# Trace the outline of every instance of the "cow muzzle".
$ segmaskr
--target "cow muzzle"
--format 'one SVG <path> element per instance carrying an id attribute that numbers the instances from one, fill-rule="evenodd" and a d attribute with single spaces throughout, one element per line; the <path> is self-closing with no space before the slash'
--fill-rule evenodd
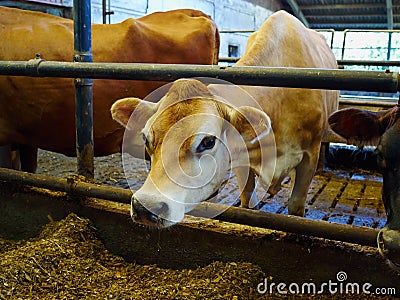
<path id="1" fill-rule="evenodd" d="M 176 223 L 170 221 L 165 218 L 167 214 L 169 209 L 167 203 L 163 202 L 158 202 L 146 207 L 139 202 L 134 196 L 132 196 L 131 203 L 131 217 L 133 221 L 138 223 L 152 227 L 163 228 L 171 226 Z"/>
<path id="2" fill-rule="evenodd" d="M 390 266 L 397 271 L 400 272 L 400 230 L 395 230 L 384 227 L 379 232 L 377 238 L 378 248 L 379 252 L 383 257 L 387 259 Z"/>

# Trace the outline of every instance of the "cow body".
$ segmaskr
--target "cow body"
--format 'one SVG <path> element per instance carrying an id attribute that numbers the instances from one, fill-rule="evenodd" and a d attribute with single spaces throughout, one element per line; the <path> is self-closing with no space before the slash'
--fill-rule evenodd
<path id="1" fill-rule="evenodd" d="M 122 99 L 113 105 L 112 112 L 115 119 L 132 131 L 137 130 L 128 124 L 129 115 L 134 112 L 132 123 L 142 127 L 141 133 L 145 136 L 146 147 L 152 158 L 152 168 L 143 187 L 134 194 L 132 201 L 132 214 L 138 220 L 146 224 L 164 227 L 180 221 L 183 217 L 183 213 L 191 209 L 194 201 L 203 201 L 213 194 L 222 183 L 223 176 L 230 166 L 234 168 L 241 192 L 242 206 L 247 207 L 254 194 L 254 174 L 269 187 L 269 191 L 273 196 L 279 189 L 282 181 L 293 168 L 296 172 L 296 178 L 289 204 L 289 214 L 304 215 L 305 201 L 308 188 L 316 168 L 322 136 L 327 126 L 327 116 L 338 108 L 338 91 L 241 86 L 256 102 L 256 107 L 240 106 L 240 99 L 231 99 L 231 87 L 224 85 L 205 85 L 194 80 L 177 80 L 163 99 L 157 104 L 151 104 L 139 99 Z M 276 66 L 308 68 L 337 68 L 336 59 L 321 35 L 314 31 L 305 28 L 297 19 L 285 12 L 281 11 L 269 17 L 259 31 L 250 36 L 245 53 L 235 66 Z M 272 146 L 271 139 L 274 133 L 276 147 L 275 156 L 274 165 L 261 163 L 261 153 Z M 233 140 L 237 139 L 239 133 L 246 148 L 248 157 L 248 168 L 244 168 L 243 150 L 229 149 Z M 171 179 L 167 170 L 169 164 L 176 167 L 180 165 L 187 180 L 175 177 Z M 208 182 L 197 185 L 192 179 L 194 174 L 211 176 Z M 206 160 L 214 156 L 213 164 L 208 166 Z M 169 149 L 161 156 L 159 147 Z M 205 171 L 210 169 L 214 170 L 213 177 Z M 168 152 L 179 153 L 174 159 Z M 173 121 L 166 121 L 166 115 L 173 117 Z M 199 114 L 199 119 L 187 117 Z M 234 127 L 230 132 L 227 123 Z M 188 204 L 179 209 L 179 204 Z M 168 114 L 164 108 L 168 106 Z M 221 102 L 221 97 L 227 100 Z"/>
<path id="2" fill-rule="evenodd" d="M 329 124 L 334 131 L 347 140 L 349 144 L 353 144 L 358 146 L 371 145 L 376 146 L 378 164 L 383 176 L 383 183 L 382 196 L 387 216 L 387 221 L 385 227 L 379 232 L 378 239 L 378 246 L 381 254 L 389 259 L 392 265 L 400 269 L 400 162 L 400 104 L 391 109 L 375 112 L 351 108 L 341 110 L 331 115 L 329 119 Z"/>
<path id="3" fill-rule="evenodd" d="M 219 44 L 219 36 L 216 26 L 208 16 L 197 10 L 177 10 L 168 12 L 156 13 L 137 19 L 128 19 L 121 23 L 108 25 L 92 24 L 92 40 L 93 58 L 94 62 L 150 63 L 217 64 Z M 2 113 L 0 119 L 0 145 L 28 145 L 28 151 L 40 148 L 72 156 L 76 155 L 75 144 L 75 95 L 73 80 L 60 78 L 40 78 L 0 76 L 0 109 Z M 43 59 L 55 61 L 73 61 L 73 24 L 71 20 L 36 12 L 0 7 L 0 33 L 2 40 L 0 47 L 0 60 L 10 60 L 25 61 L 33 58 L 39 52 Z M 163 83 L 157 82 L 149 82 L 118 80 L 94 80 L 93 87 L 94 143 L 94 155 L 99 156 L 106 155 L 120 151 L 123 133 L 123 128 L 113 121 L 109 113 L 110 107 L 116 99 L 130 95 L 144 97 Z M 3 156 L 3 161 L 7 161 L 7 157 Z"/>
<path id="4" fill-rule="evenodd" d="M 275 135 L 277 150 L 277 158 L 274 176 L 269 191 L 272 196 L 279 190 L 282 181 L 294 168 L 296 172 L 294 187 L 289 204 L 289 213 L 304 216 L 304 204 L 309 185 L 315 172 L 319 155 L 321 139 L 327 126 L 327 117 L 338 108 L 338 91 L 260 87 L 242 87 L 257 100 L 259 104 L 272 120 L 272 128 Z M 244 56 L 235 64 L 239 66 L 255 66 L 313 68 L 337 68 L 336 60 L 331 50 L 322 36 L 315 31 L 305 28 L 301 22 L 285 12 L 278 12 L 271 16 L 259 31 L 250 36 Z"/>

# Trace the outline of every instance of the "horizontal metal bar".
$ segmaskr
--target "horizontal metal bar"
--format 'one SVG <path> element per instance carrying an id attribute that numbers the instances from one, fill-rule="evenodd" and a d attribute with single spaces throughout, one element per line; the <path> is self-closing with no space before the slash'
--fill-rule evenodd
<path id="1" fill-rule="evenodd" d="M 256 31 L 257 30 L 249 29 L 239 29 L 237 30 L 219 30 L 219 33 L 252 33 Z M 329 32 L 333 34 L 336 31 L 333 29 L 320 29 L 315 31 L 322 32 Z"/>
<path id="2" fill-rule="evenodd" d="M 132 194 L 130 190 L 125 189 L 99 185 L 75 180 L 74 178 L 60 178 L 39 174 L 35 174 L 8 169 L 0 168 L 0 181 L 4 181 L 14 183 L 42 188 L 61 192 L 65 192 L 71 195 L 98 198 L 125 203 L 130 203 Z"/>
<path id="3" fill-rule="evenodd" d="M 400 32 L 400 30 L 398 29 L 346 29 L 345 31 L 344 29 L 344 34 L 345 34 L 353 32 L 364 32 L 381 33 L 396 33 Z"/>
<path id="4" fill-rule="evenodd" d="M 400 66 L 400 61 L 382 61 L 364 60 L 338 60 L 338 65 L 344 65 L 342 66 L 349 65 L 356 65 L 375 66 L 382 66 L 391 67 Z"/>
<path id="5" fill-rule="evenodd" d="M 337 60 L 338 65 L 345 66 L 353 65 L 368 66 L 380 66 L 391 67 L 400 66 L 400 61 L 384 61 L 364 60 Z M 220 57 L 218 62 L 224 62 L 233 63 L 237 62 L 240 58 L 236 57 Z"/>
<path id="6" fill-rule="evenodd" d="M 219 30 L 219 33 L 252 33 L 256 31 L 254 29 L 244 30 L 246 29 L 242 29 L 240 30 Z"/>
<path id="7" fill-rule="evenodd" d="M 241 57 L 221 57 L 217 60 L 220 62 L 236 63 L 240 58 Z"/>
<path id="8" fill-rule="evenodd" d="M 250 29 L 239 29 L 237 30 L 219 30 L 219 33 L 222 34 L 226 33 L 235 34 L 243 34 L 252 33 L 258 30 Z M 332 34 L 330 46 L 331 46 L 332 49 L 333 42 L 333 38 L 335 31 L 334 29 L 328 29 L 325 28 L 321 29 L 316 29 L 316 31 L 321 32 L 327 32 Z"/>
<path id="9" fill-rule="evenodd" d="M 315 220 L 293 216 L 277 214 L 235 207 L 230 207 L 225 210 L 226 206 L 221 209 L 221 205 L 203 202 L 190 212 L 190 215 L 196 216 L 203 215 L 217 215 L 215 219 L 228 222 L 300 234 L 352 243 L 369 246 L 376 246 L 376 239 L 378 231 L 370 228 L 354 226 Z M 132 191 L 120 188 L 108 187 L 67 179 L 57 178 L 50 176 L 26 173 L 8 169 L 0 168 L 0 181 L 15 183 L 65 192 L 72 195 L 79 196 L 93 197 L 117 202 L 130 203 Z M 217 214 L 222 211 L 223 213 Z"/>
<path id="10" fill-rule="evenodd" d="M 173 81 L 180 78 L 201 77 L 211 77 L 226 80 L 235 84 L 281 87 L 343 90 L 390 92 L 397 92 L 399 87 L 398 72 L 340 70 L 334 69 L 291 68 L 275 67 L 227 67 L 221 66 L 187 65 L 115 63 L 78 63 L 41 61 L 37 63 L 16 61 L 1 61 L 0 66 L 0 75 L 43 77 L 92 78 L 156 81 Z"/>
<path id="11" fill-rule="evenodd" d="M 397 104 L 397 101 L 389 102 L 385 101 L 373 100 L 367 101 L 363 100 L 343 99 L 339 99 L 339 104 L 342 105 L 358 106 L 375 107 L 391 108 Z"/>
<path id="12" fill-rule="evenodd" d="M 194 216 L 199 215 L 218 215 L 213 219 L 234 223 L 264 228 L 305 235 L 346 242 L 375 247 L 377 246 L 376 238 L 379 231 L 365 227 L 328 222 L 320 220 L 314 220 L 296 216 L 270 213 L 262 211 L 234 207 L 230 207 L 220 214 L 217 213 L 222 211 L 221 205 L 205 202 L 195 208 L 189 214 Z"/>

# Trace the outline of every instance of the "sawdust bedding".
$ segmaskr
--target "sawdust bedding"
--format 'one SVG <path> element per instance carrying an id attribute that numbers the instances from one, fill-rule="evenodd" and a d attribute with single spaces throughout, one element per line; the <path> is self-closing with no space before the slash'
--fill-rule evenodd
<path id="1" fill-rule="evenodd" d="M 124 261 L 121 257 L 112 254 L 106 249 L 97 235 L 96 230 L 88 219 L 81 218 L 74 214 L 70 214 L 64 220 L 48 223 L 37 237 L 24 241 L 9 241 L 0 239 L 0 299 L 258 299 L 262 296 L 256 292 L 256 286 L 267 276 L 258 265 L 242 262 L 215 262 L 209 265 L 195 269 L 189 269 L 177 270 L 160 268 L 154 265 L 141 265 Z M 310 295 L 306 298 L 317 299 L 346 299 L 342 295 L 334 296 Z M 289 299 L 305 298 L 305 296 L 297 295 L 291 297 L 276 295 L 264 295 L 263 297 Z M 360 299 L 366 297 L 360 294 Z"/>

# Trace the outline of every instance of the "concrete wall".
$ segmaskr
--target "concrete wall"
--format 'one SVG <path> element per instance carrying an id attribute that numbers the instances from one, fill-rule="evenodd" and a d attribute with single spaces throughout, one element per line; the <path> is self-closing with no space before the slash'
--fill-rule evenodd
<path id="1" fill-rule="evenodd" d="M 122 21 L 128 18 L 137 18 L 144 15 L 148 14 L 148 2 L 152 0 L 142 1 L 144 0 L 111 0 L 107 2 L 107 11 L 115 12 L 107 18 L 107 23 L 117 23 Z M 103 23 L 102 0 L 91 0 L 92 12 L 92 23 Z"/>
<path id="2" fill-rule="evenodd" d="M 128 18 L 136 18 L 153 12 L 171 10 L 181 8 L 191 8 L 200 10 L 212 17 L 220 30 L 257 30 L 261 25 L 272 13 L 280 8 L 278 0 L 262 1 L 224 0 L 149 0 L 145 1 L 141 0 L 111 0 L 109 10 L 115 12 L 107 18 L 107 23 L 115 23 L 120 22 Z M 249 34 L 240 33 L 221 33 L 221 38 L 220 57 L 228 57 L 228 51 L 229 45 L 237 48 L 236 56 L 241 56 L 244 52 L 247 40 Z M 95 23 L 102 23 L 103 18 L 102 13 L 102 0 L 92 0 L 92 21 Z"/>

